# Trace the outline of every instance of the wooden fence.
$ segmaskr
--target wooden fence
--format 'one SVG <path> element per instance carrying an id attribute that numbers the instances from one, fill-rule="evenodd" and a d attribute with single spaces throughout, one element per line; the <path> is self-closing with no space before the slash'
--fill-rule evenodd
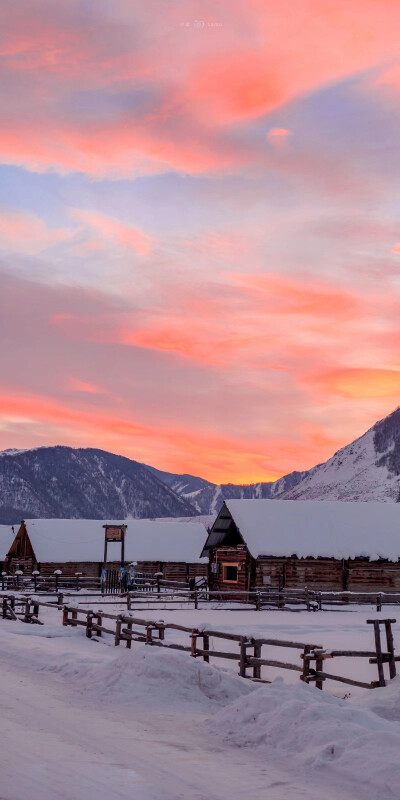
<path id="1" fill-rule="evenodd" d="M 73 575 L 64 575 L 56 571 L 53 575 L 43 576 L 39 574 L 17 573 L 8 574 L 2 573 L 0 577 L 1 583 L 1 591 L 15 590 L 19 592 L 25 591 L 29 593 L 57 593 L 62 590 L 70 589 L 78 592 L 83 590 L 105 594 L 126 594 L 126 586 L 118 580 L 118 570 L 112 570 L 102 582 L 100 577 L 83 576 L 80 572 Z M 139 573 L 135 578 L 135 592 L 160 592 L 165 590 L 179 589 L 177 590 L 188 589 L 188 582 L 163 579 L 161 576 L 155 576 L 150 573 Z"/>
<path id="2" fill-rule="evenodd" d="M 289 589 L 257 590 L 243 591 L 227 590 L 213 591 L 203 588 L 192 590 L 182 586 L 175 590 L 165 585 L 156 588 L 148 583 L 146 595 L 141 591 L 128 591 L 128 610 L 144 605 L 148 608 L 161 606 L 188 605 L 197 608 L 203 603 L 237 604 L 257 610 L 272 608 L 277 608 L 281 609 L 293 607 L 302 608 L 310 612 L 340 607 L 347 608 L 353 605 L 373 605 L 379 613 L 385 605 L 393 605 L 400 604 L 400 594 L 376 593 L 328 592 L 318 592 L 307 588 L 300 590 Z"/>
<path id="3" fill-rule="evenodd" d="M 113 636 L 116 647 L 124 641 L 127 648 L 131 648 L 132 641 L 188 652 L 194 657 L 201 657 L 206 663 L 212 658 L 233 660 L 238 662 L 238 674 L 255 681 L 270 682 L 262 677 L 262 666 L 298 672 L 301 681 L 314 684 L 321 690 L 325 681 L 330 680 L 367 689 L 385 686 L 384 665 L 388 665 L 390 680 L 396 676 L 396 662 L 400 660 L 400 656 L 395 656 L 392 626 L 396 619 L 367 620 L 367 624 L 373 625 L 375 650 L 367 651 L 345 650 L 329 650 L 311 642 L 300 642 L 256 637 L 170 623 L 166 623 L 162 620 L 147 620 L 123 613 L 116 614 L 108 613 L 101 609 L 86 609 L 57 602 L 46 602 L 33 598 L 4 595 L 2 599 L 3 618 L 23 621 L 27 623 L 40 623 L 39 610 L 41 606 L 62 610 L 62 625 L 75 627 L 83 626 L 88 638 L 105 634 Z M 325 661 L 336 658 L 368 659 L 369 663 L 377 666 L 379 679 L 368 683 L 325 671 Z M 263 656 L 263 650 L 270 647 L 299 652 L 299 661 L 283 661 Z M 177 631 L 188 635 L 188 645 L 165 640 L 165 631 Z M 237 642 L 239 653 L 220 649 L 220 641 Z M 386 649 L 382 648 L 381 633 L 382 625 L 386 635 Z M 215 647 L 214 639 L 219 643 Z"/>

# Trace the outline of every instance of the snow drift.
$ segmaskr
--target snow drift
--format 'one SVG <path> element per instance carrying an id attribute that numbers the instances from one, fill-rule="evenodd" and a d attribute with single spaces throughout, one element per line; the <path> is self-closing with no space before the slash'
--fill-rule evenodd
<path id="1" fill-rule="evenodd" d="M 111 703 L 139 704 L 147 707 L 174 706 L 184 705 L 201 706 L 204 711 L 213 711 L 249 694 L 255 688 L 234 675 L 223 671 L 201 661 L 192 658 L 186 653 L 143 646 L 130 651 L 126 650 L 120 653 L 110 661 L 97 665 L 92 665 L 79 680 L 79 685 L 87 692 Z"/>
<path id="2" fill-rule="evenodd" d="M 208 732 L 236 747 L 262 748 L 270 758 L 274 753 L 289 757 L 308 769 L 327 767 L 335 772 L 360 783 L 367 783 L 379 790 L 385 789 L 398 796 L 400 781 L 400 723 L 382 718 L 367 708 L 362 708 L 306 685 L 288 686 L 280 678 L 270 685 L 255 691 L 249 696 L 238 699 L 217 713 L 206 724 Z M 400 681 L 388 689 L 381 690 L 392 692 L 391 698 L 385 701 L 386 707 L 396 698 L 396 704 L 400 708 Z M 366 701 L 373 704 L 375 689 Z"/>

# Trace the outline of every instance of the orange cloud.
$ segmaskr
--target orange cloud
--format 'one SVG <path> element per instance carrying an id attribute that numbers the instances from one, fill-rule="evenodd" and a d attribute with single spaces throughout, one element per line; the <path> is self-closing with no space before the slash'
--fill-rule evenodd
<path id="1" fill-rule="evenodd" d="M 0 399 L 0 421 L 2 427 L 19 422 L 32 427 L 37 432 L 37 425 L 42 422 L 45 426 L 44 436 L 48 442 L 54 431 L 63 432 L 63 438 L 75 445 L 82 439 L 85 447 L 94 438 L 95 445 L 110 448 L 136 459 L 173 471 L 191 470 L 195 474 L 202 474 L 211 480 L 222 481 L 226 475 L 239 482 L 276 479 L 281 473 L 268 465 L 270 458 L 267 454 L 269 449 L 267 441 L 254 440 L 224 437 L 211 430 L 204 430 L 196 432 L 174 427 L 153 426 L 136 422 L 131 419 L 98 412 L 97 408 L 74 409 L 42 397 L 4 393 Z M 64 432 L 67 424 L 69 433 Z"/>
<path id="2" fill-rule="evenodd" d="M 389 397 L 398 398 L 400 391 L 400 370 L 395 370 L 376 368 L 342 368 L 327 374 L 315 376 L 312 382 L 322 387 L 324 391 L 330 394 L 338 394 L 349 398 L 358 399 Z"/>
<path id="3" fill-rule="evenodd" d="M 366 305 L 361 296 L 351 292 L 341 287 L 327 282 L 313 283 L 305 276 L 303 280 L 299 277 L 293 278 L 271 273 L 261 274 L 231 274 L 231 280 L 239 286 L 245 292 L 261 299 L 268 303 L 271 311 L 275 308 L 280 314 L 299 315 L 324 318 L 329 317 L 352 319 L 355 313 L 366 309 Z"/>

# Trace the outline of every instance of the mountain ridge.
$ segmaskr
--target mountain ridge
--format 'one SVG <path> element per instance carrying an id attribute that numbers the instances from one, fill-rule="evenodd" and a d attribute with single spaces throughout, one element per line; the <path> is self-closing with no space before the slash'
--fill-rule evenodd
<path id="1" fill-rule="evenodd" d="M 251 484 L 215 484 L 195 475 L 170 473 L 116 454 L 94 448 L 72 448 L 60 445 L 39 447 L 23 450 L 9 449 L 0 452 L 0 523 L 18 523 L 23 517 L 118 518 L 191 517 L 216 514 L 225 499 L 288 499 L 347 500 L 400 502 L 400 408 L 398 408 L 352 442 L 340 449 L 327 461 L 304 471 L 294 471 L 276 481 Z"/>

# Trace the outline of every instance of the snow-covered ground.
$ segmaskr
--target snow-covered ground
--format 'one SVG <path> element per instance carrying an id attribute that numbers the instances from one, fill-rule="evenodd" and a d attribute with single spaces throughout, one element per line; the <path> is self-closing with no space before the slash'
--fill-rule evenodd
<path id="1" fill-rule="evenodd" d="M 349 690 L 336 683 L 329 686 L 338 696 L 301 684 L 296 673 L 289 672 L 269 685 L 256 685 L 237 677 L 235 661 L 205 663 L 186 654 L 133 643 L 131 650 L 113 647 L 111 637 L 87 640 L 83 629 L 62 628 L 60 611 L 42 608 L 43 627 L 0 620 L 1 719 L 0 728 L 0 798 L 4 800 L 116 800 L 130 796 L 138 800 L 239 800 L 288 800 L 292 798 L 308 800 L 375 800 L 381 793 L 400 799 L 400 679 L 385 688 L 371 691 Z M 329 647 L 372 648 L 372 632 L 365 618 L 378 616 L 368 609 L 331 612 L 236 611 L 183 609 L 148 611 L 146 617 L 252 634 L 310 641 Z M 374 667 L 368 665 L 368 679 L 376 678 Z M 394 625 L 395 640 L 399 641 L 400 630 Z M 349 664 L 349 674 L 358 668 Z"/>

